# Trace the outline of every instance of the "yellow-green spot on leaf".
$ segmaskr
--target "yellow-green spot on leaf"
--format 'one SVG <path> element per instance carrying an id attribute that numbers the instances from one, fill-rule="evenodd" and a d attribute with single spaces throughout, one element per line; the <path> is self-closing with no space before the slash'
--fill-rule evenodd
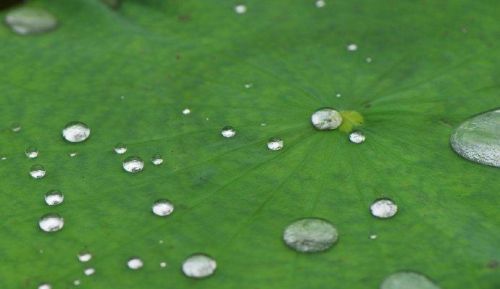
<path id="1" fill-rule="evenodd" d="M 355 111 L 340 111 L 341 116 L 342 114 L 343 121 L 340 127 L 339 128 L 340 131 L 347 133 L 351 132 L 356 127 L 360 126 L 364 123 L 364 119 L 362 115 L 359 112 Z"/>

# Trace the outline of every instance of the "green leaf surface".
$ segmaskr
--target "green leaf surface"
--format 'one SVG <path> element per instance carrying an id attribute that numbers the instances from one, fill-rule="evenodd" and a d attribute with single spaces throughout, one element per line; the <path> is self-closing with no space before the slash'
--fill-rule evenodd
<path id="1" fill-rule="evenodd" d="M 386 276 L 399 271 L 419 271 L 444 289 L 491 289 L 500 287 L 500 229 L 500 170 L 462 159 L 449 148 L 449 137 L 454 128 L 471 116 L 500 106 L 499 8 L 496 1 L 326 1 L 325 7 L 317 8 L 312 0 L 244 1 L 248 8 L 245 14 L 234 13 L 236 2 L 211 0 L 125 1 L 115 10 L 96 0 L 42 1 L 26 4 L 46 9 L 58 18 L 59 28 L 46 34 L 19 37 L 5 26 L 0 28 L 0 151 L 7 159 L 0 161 L 1 236 L 0 241 L 0 288 L 35 288 L 44 281 L 56 288 L 72 288 L 74 280 L 81 280 L 80 288 L 106 289 L 205 288 L 265 289 L 270 288 L 378 288 Z M 302 217 L 316 217 L 332 221 L 339 233 L 339 241 L 327 252 L 303 255 L 290 249 L 281 241 L 284 227 Z M 345 131 L 315 131 L 309 122 L 312 111 L 326 106 L 350 112 L 349 124 L 356 124 L 360 114 L 366 142 L 360 145 L 350 144 Z M 184 277 L 180 269 L 184 258 L 200 251 L 217 259 L 217 272 L 207 279 L 195 280 Z M 60 131 L 69 121 L 81 121 L 91 126 L 91 137 L 82 144 L 65 143 Z M 384 221 L 370 216 L 369 205 L 379 197 L 390 197 L 400 206 L 397 216 Z M 63 215 L 66 224 L 61 231 L 48 234 L 38 228 L 38 219 L 47 212 Z M 153 202 L 166 197 L 176 205 L 173 215 L 162 219 L 151 212 Z M 147 162 L 144 171 L 134 175 L 124 172 L 121 162 L 128 156 L 140 156 Z M 50 189 L 60 189 L 66 197 L 62 206 L 47 207 L 42 196 Z M 48 172 L 44 179 L 34 180 L 27 174 L 32 164 L 42 164 Z M 271 137 L 281 137 L 286 144 L 281 151 L 268 151 L 265 142 Z M 135 272 L 125 266 L 131 256 L 139 256 L 146 265 Z M 228 124 L 237 129 L 236 138 L 224 139 L 219 130 Z M 93 253 L 92 261 L 83 265 L 75 257 L 82 249 Z M 37 159 L 27 159 L 23 151 L 29 146 L 36 146 L 41 153 Z M 129 146 L 126 155 L 114 154 L 113 145 L 122 142 Z M 161 166 L 152 166 L 150 158 L 159 152 L 166 160 Z M 9 127 L 15 122 L 22 124 L 21 132 L 13 133 Z M 95 267 L 95 275 L 83 276 L 83 268 Z M 358 45 L 356 52 L 345 49 L 350 42 Z M 191 115 L 182 115 L 182 109 L 191 108 Z M 168 268 L 158 266 L 164 260 Z"/>

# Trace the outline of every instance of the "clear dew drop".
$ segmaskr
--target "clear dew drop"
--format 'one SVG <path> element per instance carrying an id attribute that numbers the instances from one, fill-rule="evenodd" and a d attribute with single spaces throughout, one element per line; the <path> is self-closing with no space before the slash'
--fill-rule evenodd
<path id="1" fill-rule="evenodd" d="M 77 255 L 78 260 L 83 263 L 90 261 L 92 259 L 92 255 L 91 253 L 86 251 L 83 251 L 78 254 Z"/>
<path id="2" fill-rule="evenodd" d="M 7 160 L 7 157 L 3 155 L 1 157 L 0 155 L 0 160 L 5 161 L 3 160 Z"/>
<path id="3" fill-rule="evenodd" d="M 38 157 L 39 152 L 37 148 L 35 147 L 28 147 L 25 151 L 26 158 L 27 156 L 29 159 L 33 159 Z"/>
<path id="4" fill-rule="evenodd" d="M 245 85 L 244 83 L 244 88 L 248 89 L 252 87 L 254 85 L 251 83 L 246 83 Z"/>
<path id="5" fill-rule="evenodd" d="M 342 123 L 342 117 L 340 113 L 332 108 L 321 108 L 313 113 L 311 117 L 311 122 L 314 127 L 319 130 L 333 130 L 339 127 Z"/>
<path id="6" fill-rule="evenodd" d="M 245 5 L 241 4 L 240 5 L 236 5 L 234 8 L 235 12 L 238 14 L 243 14 L 247 12 L 247 7 Z"/>
<path id="7" fill-rule="evenodd" d="M 393 217 L 397 212 L 398 211 L 398 207 L 392 200 L 385 198 L 381 199 L 379 199 L 374 202 L 370 207 L 371 214 L 375 217 L 384 219 Z"/>
<path id="8" fill-rule="evenodd" d="M 269 150 L 276 151 L 280 150 L 282 149 L 284 145 L 284 141 L 282 139 L 273 137 L 274 138 L 269 139 L 268 143 L 267 141 L 267 146 Z"/>
<path id="9" fill-rule="evenodd" d="M 62 130 L 62 135 L 65 140 L 72 143 L 78 143 L 87 140 L 90 135 L 91 130 L 90 129 L 86 124 L 81 122 L 73 121 L 74 122 L 69 122 Z"/>
<path id="10" fill-rule="evenodd" d="M 347 50 L 351 52 L 353 52 L 357 50 L 358 50 L 358 48 L 357 44 L 352 43 L 347 45 Z"/>
<path id="11" fill-rule="evenodd" d="M 399 272 L 392 274 L 385 278 L 385 279 L 380 286 L 380 289 L 441 289 L 436 284 L 427 277 L 419 273 L 414 272 L 410 272 L 402 271 L 404 272 Z"/>
<path id="12" fill-rule="evenodd" d="M 20 35 L 27 35 L 32 34 L 43 33 L 54 29 L 57 25 L 57 21 L 55 17 L 44 9 L 31 7 L 22 7 L 12 10 L 6 15 L 5 19 L 5 23 L 16 33 Z"/>
<path id="13" fill-rule="evenodd" d="M 95 273 L 95 269 L 91 267 L 89 268 L 84 269 L 84 275 L 89 276 L 93 275 Z"/>
<path id="14" fill-rule="evenodd" d="M 164 161 L 163 157 L 160 154 L 156 154 L 152 157 L 151 161 L 153 165 L 157 166 L 161 165 Z"/>
<path id="15" fill-rule="evenodd" d="M 124 160 L 122 165 L 124 170 L 130 173 L 137 173 L 142 171 L 144 167 L 144 161 L 139 157 L 131 156 L 133 157 L 129 157 Z"/>
<path id="16" fill-rule="evenodd" d="M 152 207 L 152 211 L 155 215 L 163 217 L 166 216 L 171 215 L 174 210 L 174 206 L 170 201 L 163 199 L 162 199 L 155 202 Z"/>
<path id="17" fill-rule="evenodd" d="M 114 146 L 114 152 L 117 154 L 121 154 L 119 155 L 126 153 L 127 151 L 127 147 L 126 145 L 122 143 L 119 143 Z"/>
<path id="18" fill-rule="evenodd" d="M 75 286 L 79 286 L 81 283 L 81 281 L 77 279 L 78 280 L 74 280 L 73 283 Z"/>
<path id="19" fill-rule="evenodd" d="M 326 4 L 324 0 L 318 0 L 315 2 L 315 6 L 318 8 L 323 8 Z"/>
<path id="20" fill-rule="evenodd" d="M 317 218 L 305 218 L 296 221 L 287 226 L 283 234 L 283 239 L 286 245 L 299 252 L 308 253 L 320 252 L 328 249 L 338 240 L 338 233 L 335 227 L 329 222 L 325 220 Z"/>
<path id="21" fill-rule="evenodd" d="M 60 215 L 51 213 L 52 214 L 47 214 L 41 217 L 39 221 L 39 227 L 45 232 L 54 232 L 58 231 L 62 229 L 64 225 L 64 220 Z"/>
<path id="22" fill-rule="evenodd" d="M 74 157 L 78 155 L 78 153 L 76 152 L 70 152 L 68 155 L 73 158 Z"/>
<path id="23" fill-rule="evenodd" d="M 221 131 L 221 135 L 226 138 L 231 138 L 235 136 L 236 134 L 236 130 L 231 126 L 224 126 Z"/>
<path id="24" fill-rule="evenodd" d="M 182 266 L 182 270 L 185 276 L 192 278 L 203 278 L 213 275 L 217 267 L 216 261 L 208 255 L 202 254 L 194 254 L 189 257 L 183 262 Z"/>
<path id="25" fill-rule="evenodd" d="M 364 60 L 368 63 L 370 63 L 374 60 L 370 57 L 368 57 Z"/>
<path id="26" fill-rule="evenodd" d="M 42 283 L 44 284 L 40 284 L 38 287 L 38 289 L 52 289 L 52 286 L 51 285 L 47 283 Z"/>
<path id="27" fill-rule="evenodd" d="M 191 112 L 192 111 L 188 108 L 186 108 L 182 110 L 182 114 L 185 115 L 189 115 Z"/>
<path id="28" fill-rule="evenodd" d="M 375 234 L 373 234 L 368 237 L 372 240 L 373 240 L 377 239 L 377 235 Z"/>
<path id="29" fill-rule="evenodd" d="M 356 131 L 349 134 L 349 138 L 350 142 L 357 144 L 360 144 L 364 142 L 366 138 L 364 134 L 362 132 Z"/>
<path id="30" fill-rule="evenodd" d="M 451 146 L 455 152 L 464 158 L 477 163 L 496 167 L 500 167 L 500 109 L 496 109 L 473 117 L 465 121 L 454 130 L 450 138 Z"/>
<path id="31" fill-rule="evenodd" d="M 343 95 L 340 93 L 336 93 L 335 97 L 336 96 L 338 98 L 339 98 Z"/>
<path id="32" fill-rule="evenodd" d="M 21 126 L 19 123 L 12 123 L 10 129 L 11 127 L 11 131 L 15 133 L 20 132 L 22 127 Z"/>
<path id="33" fill-rule="evenodd" d="M 160 267 L 163 268 L 167 267 L 167 263 L 165 262 L 160 262 Z"/>
<path id="34" fill-rule="evenodd" d="M 46 171 L 45 168 L 41 165 L 36 164 L 38 165 L 33 165 L 30 169 L 30 173 L 31 177 L 35 179 L 39 179 L 43 178 L 46 174 Z"/>
<path id="35" fill-rule="evenodd" d="M 137 270 L 143 267 L 144 263 L 143 262 L 140 258 L 134 257 L 132 258 L 130 258 L 127 262 L 127 266 L 128 268 L 133 270 Z"/>
<path id="36" fill-rule="evenodd" d="M 64 195 L 59 191 L 55 190 L 50 190 L 52 191 L 47 192 L 44 197 L 45 203 L 50 206 L 54 206 L 63 203 L 64 199 Z"/>

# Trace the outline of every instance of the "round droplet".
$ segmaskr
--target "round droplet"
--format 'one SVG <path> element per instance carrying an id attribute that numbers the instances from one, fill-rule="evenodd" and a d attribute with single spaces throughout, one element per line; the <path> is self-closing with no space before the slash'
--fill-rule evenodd
<path id="1" fill-rule="evenodd" d="M 77 143 L 85 141 L 90 135 L 90 128 L 85 124 L 81 122 L 70 122 L 63 128 L 62 133 L 63 138 L 67 141 L 73 143 Z"/>
<path id="2" fill-rule="evenodd" d="M 397 272 L 387 277 L 380 286 L 380 289 L 439 289 L 441 288 L 424 275 L 414 272 Z"/>
<path id="3" fill-rule="evenodd" d="M 144 162 L 143 161 L 140 157 L 136 157 L 132 156 L 127 158 L 123 161 L 123 169 L 128 172 L 133 173 L 137 173 L 143 170 L 144 166 Z"/>
<path id="4" fill-rule="evenodd" d="M 226 138 L 231 138 L 235 136 L 236 135 L 236 131 L 233 127 L 229 126 L 224 126 L 221 131 L 221 135 Z"/>
<path id="5" fill-rule="evenodd" d="M 277 151 L 282 149 L 284 145 L 284 141 L 282 139 L 278 138 L 271 138 L 267 143 L 267 145 L 268 149 L 273 151 Z"/>
<path id="6" fill-rule="evenodd" d="M 372 62 L 372 58 L 370 57 L 368 57 L 365 59 L 367 63 L 371 63 Z"/>
<path id="7" fill-rule="evenodd" d="M 89 276 L 94 274 L 95 273 L 95 269 L 93 268 L 86 268 L 84 271 L 84 275 Z"/>
<path id="8" fill-rule="evenodd" d="M 342 124 L 342 117 L 340 113 L 332 108 L 323 108 L 314 112 L 311 117 L 311 122 L 314 127 L 319 130 L 334 130 Z"/>
<path id="9" fill-rule="evenodd" d="M 315 4 L 317 8 L 321 8 L 325 6 L 326 4 L 324 0 L 317 0 L 315 3 Z"/>
<path id="10" fill-rule="evenodd" d="M 116 154 L 122 154 L 126 153 L 127 149 L 127 146 L 126 145 L 122 143 L 117 143 L 119 144 L 115 145 L 114 150 Z"/>
<path id="11" fill-rule="evenodd" d="M 38 157 L 39 152 L 37 148 L 35 147 L 29 147 L 25 150 L 25 154 L 28 158 L 33 159 L 37 157 Z"/>
<path id="12" fill-rule="evenodd" d="M 338 239 L 338 233 L 335 227 L 329 222 L 325 220 L 317 218 L 305 218 L 294 222 L 288 226 L 286 228 L 283 234 L 283 238 L 286 245 L 299 252 L 309 253 L 325 251 L 331 247 Z"/>
<path id="13" fill-rule="evenodd" d="M 368 237 L 372 240 L 373 240 L 377 238 L 377 235 L 373 234 Z"/>
<path id="14" fill-rule="evenodd" d="M 64 220 L 60 215 L 56 214 L 47 214 L 43 216 L 42 216 L 39 221 L 39 227 L 45 232 L 54 232 L 58 231 L 62 229 L 64 225 Z"/>
<path id="15" fill-rule="evenodd" d="M 451 136 L 450 141 L 453 150 L 461 156 L 474 162 L 495 167 L 500 167 L 500 109 L 487 112 L 468 119 L 455 129 Z"/>
<path id="16" fill-rule="evenodd" d="M 191 113 L 191 110 L 189 108 L 185 108 L 182 112 L 182 114 L 187 115 Z"/>
<path id="17" fill-rule="evenodd" d="M 64 201 L 64 196 L 60 191 L 54 190 L 50 190 L 52 191 L 47 192 L 44 197 L 46 204 L 50 206 L 54 206 L 60 204 Z"/>
<path id="18" fill-rule="evenodd" d="M 182 270 L 184 274 L 188 277 L 193 278 L 203 278 L 207 277 L 211 275 L 215 272 L 217 266 L 216 261 L 212 258 L 204 254 L 194 254 L 185 260 L 182 265 Z"/>
<path id="19" fill-rule="evenodd" d="M 21 127 L 22 128 L 20 124 L 16 122 L 17 123 L 12 123 L 11 126 L 11 131 L 16 133 L 21 131 Z"/>
<path id="20" fill-rule="evenodd" d="M 153 213 L 158 216 L 167 216 L 171 214 L 174 210 L 174 205 L 170 202 L 167 200 L 163 199 L 157 201 L 153 204 L 152 209 Z"/>
<path id="21" fill-rule="evenodd" d="M 153 165 L 157 166 L 161 165 L 164 161 L 164 160 L 161 155 L 157 154 L 152 157 L 151 161 Z"/>
<path id="22" fill-rule="evenodd" d="M 143 265 L 144 265 L 142 260 L 138 258 L 135 257 L 130 259 L 127 262 L 127 267 L 133 270 L 137 270 L 143 267 Z"/>
<path id="23" fill-rule="evenodd" d="M 73 284 L 76 286 L 79 286 L 81 283 L 81 281 L 77 279 L 78 280 L 74 280 Z"/>
<path id="24" fill-rule="evenodd" d="M 32 178 L 37 179 L 43 178 L 46 174 L 46 171 L 42 165 L 33 165 L 30 169 L 30 174 Z"/>
<path id="25" fill-rule="evenodd" d="M 394 216 L 397 212 L 398 211 L 398 207 L 392 200 L 384 198 L 385 199 L 379 199 L 374 202 L 370 207 L 371 213 L 374 216 L 378 218 L 390 218 Z"/>
<path id="26" fill-rule="evenodd" d="M 90 261 L 92 258 L 92 254 L 90 252 L 84 251 L 82 252 L 80 252 L 77 256 L 78 260 L 83 263 Z"/>
<path id="27" fill-rule="evenodd" d="M 167 267 L 167 263 L 165 262 L 160 262 L 160 267 L 163 268 Z"/>
<path id="28" fill-rule="evenodd" d="M 38 289 L 52 289 L 52 286 L 51 285 L 47 283 L 42 283 L 44 284 L 40 284 L 38 287 Z"/>
<path id="29" fill-rule="evenodd" d="M 364 142 L 366 138 L 364 134 L 361 132 L 357 131 L 349 134 L 349 138 L 350 142 L 357 144 L 360 144 Z"/>
<path id="30" fill-rule="evenodd" d="M 352 43 L 348 45 L 347 46 L 347 50 L 350 51 L 355 51 L 359 48 L 358 47 L 356 44 Z"/>
<path id="31" fill-rule="evenodd" d="M 241 5 L 236 5 L 234 8 L 235 12 L 238 14 L 242 14 L 246 13 L 247 9 L 248 8 L 244 5 L 240 4 Z"/>
<path id="32" fill-rule="evenodd" d="M 32 34 L 41 33 L 49 31 L 53 29 L 57 26 L 57 21 L 55 17 L 44 9 L 31 7 L 21 7 L 16 9 L 12 10 L 6 15 L 5 20 L 6 24 L 16 33 L 20 35 L 25 35 Z"/>

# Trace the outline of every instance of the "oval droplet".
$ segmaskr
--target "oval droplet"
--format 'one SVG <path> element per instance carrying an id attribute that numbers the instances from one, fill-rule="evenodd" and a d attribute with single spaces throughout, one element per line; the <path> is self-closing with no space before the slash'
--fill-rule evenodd
<path id="1" fill-rule="evenodd" d="M 40 284 L 38 287 L 38 289 L 52 289 L 52 286 L 51 285 L 47 283 L 42 283 L 44 284 Z"/>
<path id="2" fill-rule="evenodd" d="M 294 222 L 286 228 L 283 234 L 283 238 L 286 245 L 299 252 L 310 253 L 325 251 L 331 247 L 338 239 L 338 233 L 335 227 L 329 222 L 325 220 L 317 218 L 305 218 Z"/>
<path id="3" fill-rule="evenodd" d="M 226 138 L 231 138 L 235 136 L 236 134 L 236 130 L 231 126 L 224 126 L 221 131 L 221 135 Z"/>
<path id="4" fill-rule="evenodd" d="M 46 174 L 46 171 L 42 165 L 40 165 L 36 164 L 38 165 L 33 165 L 30 169 L 30 173 L 31 177 L 35 179 L 39 179 L 43 178 Z"/>
<path id="5" fill-rule="evenodd" d="M 17 122 L 13 123 L 11 125 L 11 131 L 16 133 L 21 131 L 21 124 L 17 123 Z"/>
<path id="6" fill-rule="evenodd" d="M 117 143 L 119 144 L 115 145 L 114 150 L 116 154 L 122 154 L 126 153 L 127 149 L 127 146 L 126 145 L 122 143 Z"/>
<path id="7" fill-rule="evenodd" d="M 86 251 L 84 251 L 80 252 L 77 256 L 78 260 L 83 263 L 90 261 L 92 258 L 92 254 L 90 252 Z"/>
<path id="8" fill-rule="evenodd" d="M 347 46 L 347 50 L 352 52 L 357 50 L 358 48 L 357 44 L 352 43 L 348 45 Z"/>
<path id="9" fill-rule="evenodd" d="M 360 144 L 364 142 L 366 138 L 364 134 L 361 132 L 357 131 L 349 134 L 349 138 L 350 142 L 357 144 Z"/>
<path id="10" fill-rule="evenodd" d="M 127 158 L 123 161 L 123 169 L 128 172 L 131 173 L 137 173 L 143 170 L 144 166 L 144 161 L 139 157 L 132 156 Z"/>
<path id="11" fill-rule="evenodd" d="M 39 153 L 37 148 L 35 147 L 29 147 L 25 150 L 25 154 L 29 159 L 33 159 L 37 157 Z"/>
<path id="12" fill-rule="evenodd" d="M 284 141 L 282 139 L 278 138 L 271 138 L 267 143 L 267 145 L 268 149 L 273 151 L 277 151 L 282 149 L 284 145 Z"/>
<path id="13" fill-rule="evenodd" d="M 213 275 L 217 267 L 216 261 L 212 258 L 207 255 L 203 254 L 194 254 L 185 260 L 182 265 L 182 270 L 185 276 L 192 278 L 203 278 Z"/>
<path id="14" fill-rule="evenodd" d="M 174 206 L 172 203 L 165 199 L 162 199 L 157 201 L 153 204 L 152 209 L 153 213 L 158 216 L 167 216 L 171 214 L 174 210 Z"/>
<path id="15" fill-rule="evenodd" d="M 78 143 L 87 140 L 90 135 L 90 129 L 85 123 L 81 122 L 73 121 L 74 122 L 70 122 L 63 128 L 62 133 L 63 138 L 67 141 L 73 143 Z"/>
<path id="16" fill-rule="evenodd" d="M 50 190 L 52 191 L 47 192 L 44 197 L 45 203 L 50 206 L 53 206 L 61 204 L 64 200 L 64 196 L 60 191 L 54 190 Z"/>
<path id="17" fill-rule="evenodd" d="M 91 267 L 89 268 L 84 269 L 84 275 L 89 276 L 94 274 L 95 273 L 95 269 Z"/>
<path id="18" fill-rule="evenodd" d="M 343 120 L 341 114 L 337 111 L 332 108 L 323 108 L 314 112 L 311 117 L 311 122 L 314 127 L 319 130 L 333 130 L 337 128 L 341 125 Z"/>
<path id="19" fill-rule="evenodd" d="M 41 33 L 47 32 L 54 29 L 57 25 L 57 21 L 55 17 L 44 9 L 31 7 L 22 7 L 12 10 L 6 15 L 5 20 L 6 24 L 16 33 L 20 35 L 25 35 Z"/>
<path id="20" fill-rule="evenodd" d="M 187 115 L 189 115 L 191 112 L 192 111 L 188 108 L 186 108 L 182 110 L 182 114 Z"/>
<path id="21" fill-rule="evenodd" d="M 383 282 L 380 286 L 380 289 L 440 289 L 440 287 L 438 286 L 424 275 L 414 272 L 398 272 L 388 276 Z"/>
<path id="22" fill-rule="evenodd" d="M 157 166 L 161 165 L 164 161 L 161 155 L 159 154 L 157 154 L 152 157 L 151 161 L 153 165 Z"/>
<path id="23" fill-rule="evenodd" d="M 167 263 L 163 261 L 164 262 L 160 262 L 160 267 L 163 268 L 167 267 Z"/>
<path id="24" fill-rule="evenodd" d="M 235 12 L 238 14 L 242 14 L 246 13 L 247 9 L 248 8 L 244 5 L 240 4 L 241 5 L 236 5 L 234 8 Z"/>
<path id="25" fill-rule="evenodd" d="M 451 145 L 454 151 L 463 157 L 474 162 L 495 167 L 500 167 L 500 109 L 495 110 L 480 114 L 467 120 L 457 127 L 452 134 L 450 140 Z"/>
<path id="26" fill-rule="evenodd" d="M 60 215 L 50 213 L 52 214 L 47 214 L 41 217 L 39 221 L 39 227 L 45 232 L 54 232 L 58 231 L 62 229 L 64 225 L 64 220 Z"/>
<path id="27" fill-rule="evenodd" d="M 374 202 L 370 207 L 371 214 L 376 217 L 378 218 L 382 218 L 384 219 L 393 217 L 397 212 L 398 211 L 398 207 L 392 200 L 385 198 L 381 199 L 379 199 Z"/>
<path id="28" fill-rule="evenodd" d="M 130 258 L 127 262 L 127 267 L 133 270 L 137 270 L 143 267 L 144 263 L 143 262 L 140 258 L 134 257 L 132 258 Z"/>

